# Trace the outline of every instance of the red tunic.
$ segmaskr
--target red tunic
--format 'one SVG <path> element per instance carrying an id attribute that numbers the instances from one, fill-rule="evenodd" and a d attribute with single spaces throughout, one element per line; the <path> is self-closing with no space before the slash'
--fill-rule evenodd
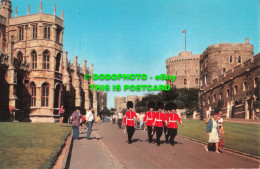
<path id="1" fill-rule="evenodd" d="M 165 114 L 161 112 L 157 112 L 156 114 L 155 121 L 155 126 L 159 127 L 163 127 L 163 121 L 167 122 L 165 120 Z"/>
<path id="2" fill-rule="evenodd" d="M 164 126 L 167 126 L 167 123 L 165 122 L 168 122 L 169 114 L 170 113 L 165 113 L 165 119 Z"/>
<path id="3" fill-rule="evenodd" d="M 152 126 L 153 125 L 156 114 L 155 112 L 148 112 L 145 114 L 144 121 L 145 123 L 146 121 L 147 126 Z"/>
<path id="4" fill-rule="evenodd" d="M 176 113 L 171 113 L 170 112 L 168 121 L 169 127 L 170 128 L 176 128 L 177 129 L 178 128 L 177 121 L 178 120 L 181 124 L 182 122 L 178 114 Z"/>
<path id="5" fill-rule="evenodd" d="M 123 124 L 125 125 L 126 124 L 128 126 L 134 126 L 134 117 L 137 118 L 137 117 L 136 113 L 132 111 L 133 112 L 127 111 L 129 112 L 126 112 L 124 117 Z"/>

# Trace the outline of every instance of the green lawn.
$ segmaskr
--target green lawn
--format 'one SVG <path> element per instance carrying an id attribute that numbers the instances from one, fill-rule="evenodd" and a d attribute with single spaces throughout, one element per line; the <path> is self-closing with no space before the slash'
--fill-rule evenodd
<path id="1" fill-rule="evenodd" d="M 61 149 L 61 147 L 65 142 L 67 137 L 71 130 L 71 128 L 68 124 L 61 128 L 58 123 L 16 123 L 2 122 L 0 125 L 0 168 L 50 168 L 53 164 L 58 153 Z"/>
<path id="2" fill-rule="evenodd" d="M 224 131 L 225 133 L 223 137 L 225 147 L 233 149 L 242 152 L 257 156 L 260 156 L 260 125 L 258 124 L 249 124 L 233 123 L 225 122 L 224 120 Z M 179 125 L 179 127 L 178 134 L 181 135 L 196 139 L 205 142 L 209 141 L 208 140 L 208 138 L 206 134 L 206 126 L 205 121 L 193 120 L 183 120 L 184 125 L 183 127 Z"/>

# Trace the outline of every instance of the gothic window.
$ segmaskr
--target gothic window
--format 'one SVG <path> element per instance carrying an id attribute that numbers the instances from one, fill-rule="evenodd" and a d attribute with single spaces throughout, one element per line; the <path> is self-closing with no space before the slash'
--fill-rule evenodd
<path id="1" fill-rule="evenodd" d="M 241 56 L 239 56 L 238 59 L 238 63 L 241 63 Z"/>
<path id="2" fill-rule="evenodd" d="M 55 71 L 59 71 L 60 65 L 61 54 L 59 52 L 56 57 L 56 67 Z"/>
<path id="3" fill-rule="evenodd" d="M 237 84 L 234 88 L 234 94 L 237 94 L 238 86 L 237 88 Z"/>
<path id="4" fill-rule="evenodd" d="M 22 41 L 24 38 L 24 28 L 23 27 L 19 27 L 19 41 Z"/>
<path id="5" fill-rule="evenodd" d="M 223 98 L 222 93 L 221 91 L 220 93 L 220 99 L 222 99 Z"/>
<path id="6" fill-rule="evenodd" d="M 229 58 L 230 64 L 232 61 L 232 56 L 230 56 L 230 60 Z"/>
<path id="7" fill-rule="evenodd" d="M 216 95 L 214 95 L 213 100 L 214 103 L 216 100 Z"/>
<path id="8" fill-rule="evenodd" d="M 247 89 L 247 82 L 244 82 L 243 85 L 243 91 L 246 91 Z"/>
<path id="9" fill-rule="evenodd" d="M 32 35 L 33 39 L 37 39 L 37 34 L 38 30 L 37 29 L 37 25 L 34 25 L 33 28 L 33 37 Z"/>
<path id="10" fill-rule="evenodd" d="M 254 88 L 258 87 L 258 82 L 259 84 L 258 77 L 255 77 L 254 80 Z"/>
<path id="11" fill-rule="evenodd" d="M 198 84 L 198 78 L 195 79 L 195 84 Z"/>
<path id="12" fill-rule="evenodd" d="M 41 105 L 43 107 L 48 107 L 49 95 L 49 84 L 45 83 L 42 85 L 42 86 Z"/>
<path id="13" fill-rule="evenodd" d="M 60 38 L 62 30 L 61 28 L 58 28 L 56 32 L 56 41 L 59 42 L 60 42 Z"/>
<path id="14" fill-rule="evenodd" d="M 227 89 L 226 97 L 229 97 L 229 89 Z"/>
<path id="15" fill-rule="evenodd" d="M 210 97 L 208 97 L 208 104 L 210 104 Z"/>
<path id="16" fill-rule="evenodd" d="M 44 29 L 44 38 L 46 39 L 50 39 L 50 26 L 45 26 Z"/>
<path id="17" fill-rule="evenodd" d="M 49 65 L 50 55 L 49 51 L 44 51 L 43 56 L 43 69 L 49 69 Z"/>
<path id="18" fill-rule="evenodd" d="M 31 85 L 31 106 L 36 106 L 36 86 L 34 82 L 32 82 Z"/>
<path id="19" fill-rule="evenodd" d="M 36 51 L 32 51 L 31 55 L 32 61 L 32 69 L 37 69 L 37 55 Z"/>
<path id="20" fill-rule="evenodd" d="M 18 62 L 22 62 L 23 60 L 23 56 L 22 52 L 18 52 L 17 56 Z"/>
<path id="21" fill-rule="evenodd" d="M 184 85 L 187 85 L 187 81 L 188 80 L 184 79 Z"/>

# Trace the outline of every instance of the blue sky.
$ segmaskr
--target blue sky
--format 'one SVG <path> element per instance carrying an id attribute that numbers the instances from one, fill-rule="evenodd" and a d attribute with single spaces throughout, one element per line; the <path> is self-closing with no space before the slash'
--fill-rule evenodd
<path id="1" fill-rule="evenodd" d="M 43 0 L 43 12 L 53 14 L 53 7 L 55 3 L 57 7 L 57 16 L 59 16 L 63 8 L 65 13 L 64 20 L 65 27 L 64 38 L 64 50 L 69 52 L 69 59 L 73 60 L 73 56 L 79 56 L 79 64 L 84 60 L 88 60 L 88 66 L 94 62 L 94 73 L 100 74 L 101 73 L 115 74 L 124 73 L 144 73 L 150 76 L 154 76 L 158 74 L 166 73 L 165 61 L 169 57 L 178 55 L 178 53 L 184 50 L 184 37 L 183 30 L 187 28 L 187 51 L 191 51 L 196 54 L 201 54 L 209 45 L 220 43 L 244 43 L 246 37 L 250 38 L 250 43 L 254 45 L 255 53 L 259 53 L 260 36 L 259 31 L 260 24 L 259 19 L 260 12 L 259 8 L 260 4 L 259 0 L 164 0 L 160 1 L 156 0 Z M 26 15 L 27 4 L 30 4 L 31 13 L 39 13 L 39 8 L 40 0 L 12 0 L 14 12 L 16 6 L 18 6 L 18 16 Z M 153 79 L 145 81 L 95 81 L 99 84 L 107 84 L 112 86 L 114 84 L 165 84 L 165 81 L 157 81 Z M 118 92 L 108 91 L 108 107 L 114 107 L 114 96 L 141 95 L 147 92 Z"/>

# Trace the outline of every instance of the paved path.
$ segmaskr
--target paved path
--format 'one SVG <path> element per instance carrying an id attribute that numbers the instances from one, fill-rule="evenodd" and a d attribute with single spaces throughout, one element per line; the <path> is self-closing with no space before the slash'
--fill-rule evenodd
<path id="1" fill-rule="evenodd" d="M 71 159 L 70 168 L 99 168 L 126 168 L 130 169 L 143 168 L 258 168 L 260 163 L 255 160 L 227 152 L 220 154 L 213 152 L 205 152 L 202 145 L 179 137 L 177 137 L 175 146 L 171 146 L 168 144 L 163 144 L 159 147 L 154 143 L 149 144 L 147 141 L 147 132 L 136 130 L 133 139 L 134 141 L 131 145 L 127 144 L 127 135 L 123 133 L 123 129 L 118 129 L 117 126 L 109 123 L 94 125 L 94 134 L 98 139 L 89 140 L 83 139 L 75 141 L 73 146 Z M 162 136 L 162 140 L 164 140 L 164 136 Z"/>

